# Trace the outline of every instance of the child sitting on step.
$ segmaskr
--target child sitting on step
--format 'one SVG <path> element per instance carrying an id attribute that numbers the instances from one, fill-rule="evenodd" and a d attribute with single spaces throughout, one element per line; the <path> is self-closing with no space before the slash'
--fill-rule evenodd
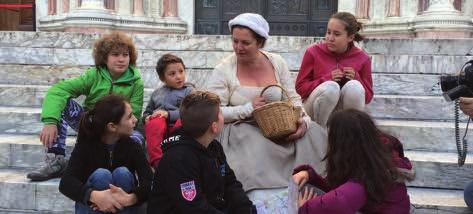
<path id="1" fill-rule="evenodd" d="M 308 183 L 322 190 L 326 193 L 314 197 L 314 191 L 304 190 L 299 196 L 299 213 L 325 213 L 352 214 L 359 211 L 363 213 L 404 214 L 408 214 L 410 209 L 410 201 L 404 181 L 414 179 L 411 162 L 404 156 L 402 145 L 395 137 L 385 134 L 378 129 L 368 114 L 354 109 L 349 109 L 334 113 L 328 121 L 328 150 L 325 158 L 327 178 L 320 177 L 311 166 L 305 165 L 297 167 L 294 171 L 293 179 L 300 187 Z"/>
<path id="2" fill-rule="evenodd" d="M 76 202 L 75 213 L 114 213 L 121 211 L 120 213 L 137 213 L 137 206 L 132 206 L 147 200 L 151 183 L 152 174 L 151 169 L 148 165 L 144 151 L 141 145 L 136 143 L 130 136 L 134 130 L 137 120 L 132 111 L 131 105 L 123 97 L 110 95 L 102 98 L 96 104 L 94 108 L 85 113 L 80 122 L 76 146 L 71 155 L 69 163 L 59 185 L 60 192 Z"/>
<path id="3" fill-rule="evenodd" d="M 185 83 L 186 78 L 185 73 L 185 66 L 182 59 L 172 54 L 165 54 L 157 61 L 156 71 L 160 79 L 164 84 L 163 86 L 155 90 L 152 94 L 149 102 L 143 114 L 143 120 L 145 124 L 145 133 L 147 145 L 147 150 L 149 158 L 149 162 L 152 167 L 157 166 L 162 155 L 161 146 L 160 144 L 165 136 L 181 125 L 179 118 L 180 118 L 179 109 L 181 102 L 194 88 L 190 85 Z"/>
<path id="4" fill-rule="evenodd" d="M 224 123 L 224 118 L 220 109 L 220 100 L 218 96 L 209 92 L 196 91 L 185 97 L 180 108 L 180 114 L 182 122 L 182 127 L 174 131 L 172 135 L 162 142 L 162 147 L 164 154 L 156 169 L 147 209 L 148 213 L 159 214 L 204 213 L 252 214 L 256 212 L 255 208 L 243 190 L 242 185 L 236 178 L 234 172 L 228 164 L 221 144 L 215 139 L 223 129 Z"/>
<path id="5" fill-rule="evenodd" d="M 130 102 L 135 117 L 140 118 L 142 110 L 144 87 L 139 70 L 136 66 L 137 52 L 131 38 L 123 33 L 116 32 L 105 35 L 95 43 L 93 51 L 95 66 L 88 69 L 81 76 L 58 82 L 49 89 L 43 102 L 41 117 L 41 121 L 44 125 L 40 135 L 40 140 L 47 150 L 44 166 L 27 174 L 27 177 L 33 181 L 42 181 L 61 176 L 66 166 L 65 154 L 67 130 L 68 125 L 77 131 L 79 124 L 79 120 L 83 112 L 90 110 L 100 98 L 112 94 L 123 96 Z M 143 144 L 144 138 L 139 132 L 134 131 L 131 136 L 138 143 Z M 82 106 L 72 99 L 82 95 L 86 96 Z"/>

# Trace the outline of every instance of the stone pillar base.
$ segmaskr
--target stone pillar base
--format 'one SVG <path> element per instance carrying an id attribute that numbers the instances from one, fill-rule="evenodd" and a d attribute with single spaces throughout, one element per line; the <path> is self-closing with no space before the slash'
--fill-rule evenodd
<path id="1" fill-rule="evenodd" d="M 153 34 L 168 33 L 186 34 L 188 25 L 177 17 L 173 17 L 172 19 L 166 18 L 135 16 L 127 15 L 123 16 L 117 15 L 108 10 L 82 9 L 77 9 L 68 14 L 53 16 L 47 16 L 40 19 L 38 30 L 43 31 L 80 32 L 99 32 L 120 31 L 132 33 L 149 33 Z"/>
<path id="2" fill-rule="evenodd" d="M 439 12 L 434 13 L 427 13 L 417 17 L 414 21 L 413 26 L 413 30 L 417 37 L 424 38 L 471 38 L 473 31 L 473 23 L 471 18 L 464 16 L 460 16 L 458 13 L 448 12 L 443 13 Z"/>

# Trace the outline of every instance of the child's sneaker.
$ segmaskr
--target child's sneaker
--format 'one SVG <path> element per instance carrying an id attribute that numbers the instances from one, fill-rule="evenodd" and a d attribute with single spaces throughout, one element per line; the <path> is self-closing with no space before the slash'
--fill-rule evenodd
<path id="1" fill-rule="evenodd" d="M 66 160 L 64 155 L 57 155 L 53 153 L 47 153 L 46 156 L 44 165 L 42 166 L 38 169 L 31 172 L 27 174 L 27 178 L 28 178 L 32 181 L 43 181 L 61 176 L 65 170 L 67 165 L 67 160 Z"/>

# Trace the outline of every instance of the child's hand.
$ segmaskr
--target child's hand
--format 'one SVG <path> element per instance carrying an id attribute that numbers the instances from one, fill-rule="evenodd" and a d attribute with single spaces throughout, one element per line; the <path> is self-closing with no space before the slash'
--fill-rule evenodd
<path id="1" fill-rule="evenodd" d="M 304 191 L 299 191 L 298 202 L 298 206 L 299 208 L 303 206 L 307 201 L 311 199 L 315 196 L 316 196 L 315 191 L 314 193 L 314 188 L 305 187 Z"/>
<path id="2" fill-rule="evenodd" d="M 350 80 L 356 79 L 355 78 L 355 73 L 356 75 L 354 68 L 350 67 L 344 67 L 343 69 L 344 77 Z"/>
<path id="3" fill-rule="evenodd" d="M 342 81 L 340 80 L 343 78 L 344 74 L 338 67 L 337 69 L 333 70 L 331 74 L 332 74 L 332 80 L 336 82 Z"/>
<path id="4" fill-rule="evenodd" d="M 152 118 L 159 117 L 168 118 L 168 113 L 167 111 L 159 110 L 154 112 L 153 113 L 150 118 L 150 119 Z"/>
<path id="5" fill-rule="evenodd" d="M 303 187 L 305 183 L 309 180 L 309 176 L 308 171 L 304 170 L 293 175 L 293 181 L 298 185 L 299 189 Z"/>
<path id="6" fill-rule="evenodd" d="M 56 139 L 57 137 L 57 126 L 54 124 L 47 124 L 45 125 L 44 125 L 42 130 L 40 134 L 40 140 L 45 147 L 50 148 Z"/>

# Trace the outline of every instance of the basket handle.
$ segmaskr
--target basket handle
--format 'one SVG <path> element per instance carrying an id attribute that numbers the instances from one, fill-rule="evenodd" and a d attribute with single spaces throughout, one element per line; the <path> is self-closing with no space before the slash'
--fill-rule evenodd
<path id="1" fill-rule="evenodd" d="M 286 89 L 285 89 L 281 86 L 278 84 L 272 84 L 270 85 L 269 85 L 262 89 L 261 94 L 260 92 L 260 96 L 263 96 L 264 92 L 269 88 L 273 87 L 277 87 L 281 89 L 283 93 L 283 95 L 287 97 L 290 104 L 291 102 L 292 104 L 292 100 L 291 98 L 288 94 Z"/>

